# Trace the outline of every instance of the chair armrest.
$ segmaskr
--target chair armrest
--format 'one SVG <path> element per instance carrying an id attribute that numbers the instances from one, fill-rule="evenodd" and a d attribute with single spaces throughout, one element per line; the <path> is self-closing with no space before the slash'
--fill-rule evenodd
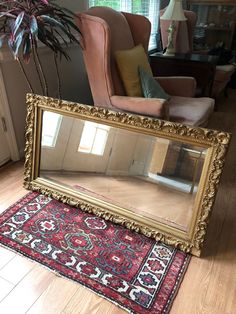
<path id="1" fill-rule="evenodd" d="M 134 113 L 141 114 L 154 117 L 162 118 L 168 120 L 169 118 L 169 112 L 168 103 L 167 101 L 163 99 L 153 98 L 133 97 L 123 96 L 115 96 L 115 95 L 110 97 L 111 103 L 115 108 L 118 108 L 122 110 Z"/>
<path id="2" fill-rule="evenodd" d="M 155 77 L 155 78 L 159 83 L 165 91 L 167 93 L 174 96 L 193 97 L 195 96 L 196 88 L 196 82 L 195 78 L 191 77 L 187 77 L 181 76 L 176 77 L 172 76 L 173 77 Z"/>

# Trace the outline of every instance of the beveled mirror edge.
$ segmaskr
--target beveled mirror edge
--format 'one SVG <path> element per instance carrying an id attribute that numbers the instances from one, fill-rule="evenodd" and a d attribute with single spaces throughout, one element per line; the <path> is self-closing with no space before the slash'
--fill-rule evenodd
<path id="1" fill-rule="evenodd" d="M 112 111 L 104 108 L 89 106 L 71 102 L 33 94 L 27 94 L 26 102 L 27 106 L 26 128 L 25 139 L 26 137 L 25 156 L 24 187 L 31 190 L 36 191 L 73 206 L 79 207 L 83 210 L 124 226 L 130 229 L 168 244 L 199 257 L 205 237 L 210 215 L 214 202 L 230 139 L 230 134 L 226 132 L 193 127 L 167 121 L 121 112 Z M 72 115 L 79 115 L 92 121 L 97 121 L 101 119 L 112 125 L 148 134 L 167 138 L 173 140 L 179 140 L 184 139 L 185 142 L 197 145 L 200 144 L 207 148 L 212 148 L 209 164 L 209 170 L 205 176 L 207 183 L 203 190 L 203 194 L 201 200 L 201 204 L 197 213 L 194 226 L 192 226 L 192 236 L 191 240 L 181 239 L 166 232 L 161 232 L 152 229 L 145 225 L 138 224 L 133 220 L 109 212 L 97 206 L 85 202 L 51 187 L 47 187 L 35 181 L 39 170 L 36 165 L 39 163 L 39 155 L 34 152 L 39 151 L 40 140 L 38 135 L 39 129 L 35 127 L 40 115 L 38 108 L 44 108 L 66 113 Z"/>

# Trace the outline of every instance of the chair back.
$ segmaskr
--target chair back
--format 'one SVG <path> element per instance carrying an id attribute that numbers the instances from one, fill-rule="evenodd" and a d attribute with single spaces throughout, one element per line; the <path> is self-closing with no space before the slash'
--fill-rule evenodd
<path id="1" fill-rule="evenodd" d="M 112 107 L 110 97 L 114 95 L 126 95 L 119 75 L 114 56 L 114 52 L 120 50 L 125 50 L 130 49 L 139 44 L 142 44 L 147 53 L 151 27 L 151 25 L 148 19 L 143 16 L 129 13 L 118 12 L 108 7 L 93 7 L 83 13 L 77 13 L 78 17 L 77 22 L 81 30 L 82 35 L 84 60 L 93 97 L 95 103 L 104 107 Z"/>

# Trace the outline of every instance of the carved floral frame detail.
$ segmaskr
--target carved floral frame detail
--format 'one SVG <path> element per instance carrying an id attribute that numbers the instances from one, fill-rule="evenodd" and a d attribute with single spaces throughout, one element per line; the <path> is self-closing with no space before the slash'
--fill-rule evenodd
<path id="1" fill-rule="evenodd" d="M 89 106 L 33 94 L 27 94 L 27 110 L 25 140 L 26 138 L 25 157 L 24 184 L 25 189 L 33 190 L 75 207 L 103 218 L 112 222 L 120 224 L 130 229 L 190 253 L 199 257 L 205 237 L 210 216 L 216 195 L 230 139 L 230 134 L 226 132 L 193 127 L 172 122 L 161 120 L 154 118 L 141 116 L 123 112 L 113 111 L 100 107 Z M 42 110 L 48 110 L 96 122 L 101 121 L 113 126 L 147 134 L 154 136 L 158 136 L 173 140 L 184 141 L 184 143 L 199 144 L 208 149 L 208 168 L 205 172 L 205 183 L 204 187 L 201 191 L 201 201 L 198 209 L 190 238 L 185 237 L 181 237 L 175 232 L 172 233 L 168 228 L 155 228 L 144 221 L 141 223 L 135 219 L 129 218 L 120 211 L 116 212 L 107 210 L 108 206 L 102 206 L 99 202 L 95 203 L 80 197 L 74 193 L 60 189 L 59 185 L 48 184 L 45 181 L 37 179 L 39 171 L 39 158 L 40 135 L 42 123 Z"/>

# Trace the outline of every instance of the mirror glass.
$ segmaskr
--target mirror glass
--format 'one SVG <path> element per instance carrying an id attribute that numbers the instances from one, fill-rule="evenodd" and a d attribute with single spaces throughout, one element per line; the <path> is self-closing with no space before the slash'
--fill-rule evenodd
<path id="1" fill-rule="evenodd" d="M 189 231 L 194 210 L 197 192 L 207 152 L 207 148 L 173 140 L 107 125 L 103 122 L 99 123 L 72 117 L 49 111 L 43 111 L 40 158 L 39 177 L 46 179 L 102 201 L 124 208 L 138 215 L 152 219 L 185 232 Z"/>
<path id="2" fill-rule="evenodd" d="M 154 118 L 61 100 L 33 94 L 27 94 L 26 138 L 24 184 L 25 188 L 47 195 L 57 200 L 120 225 L 197 256 L 200 256 L 206 233 L 210 215 L 216 195 L 230 139 L 230 134 L 226 132 L 190 126 Z"/>

